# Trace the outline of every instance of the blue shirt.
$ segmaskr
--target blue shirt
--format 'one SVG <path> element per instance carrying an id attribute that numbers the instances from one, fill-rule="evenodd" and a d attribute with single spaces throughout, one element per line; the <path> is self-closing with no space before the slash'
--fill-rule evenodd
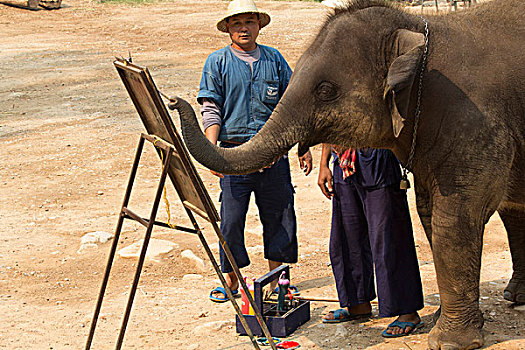
<path id="1" fill-rule="evenodd" d="M 356 151 L 355 173 L 348 178 L 352 183 L 358 186 L 369 189 L 377 189 L 392 185 L 399 185 L 401 178 L 401 174 L 400 165 L 398 160 L 392 151 L 385 149 L 363 148 Z M 337 160 L 337 155 L 333 153 L 335 160 Z"/>
<path id="2" fill-rule="evenodd" d="M 207 98 L 213 100 L 221 110 L 222 118 L 222 123 L 218 141 L 246 142 L 259 131 L 269 118 L 285 90 L 289 82 L 292 72 L 285 59 L 276 49 L 259 44 L 261 54 L 260 59 L 253 63 L 253 74 L 249 64 L 233 54 L 228 46 L 209 55 L 204 66 L 197 99 Z"/>

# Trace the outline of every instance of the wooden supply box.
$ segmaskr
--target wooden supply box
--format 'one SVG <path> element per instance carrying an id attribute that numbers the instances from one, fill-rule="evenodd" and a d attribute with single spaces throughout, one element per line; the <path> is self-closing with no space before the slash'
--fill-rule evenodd
<path id="1" fill-rule="evenodd" d="M 284 270 L 286 278 L 290 280 L 289 265 L 282 265 L 254 281 L 254 298 L 256 306 L 261 310 L 263 317 L 272 337 L 286 337 L 292 333 L 300 326 L 310 320 L 310 301 L 300 300 L 297 306 L 292 308 L 282 315 L 277 310 L 277 304 L 263 301 L 263 287 L 274 280 L 278 279 Z M 255 315 L 244 315 L 245 319 L 253 334 L 259 336 L 264 335 Z M 237 315 L 236 316 L 236 332 L 242 335 L 247 334 Z"/>

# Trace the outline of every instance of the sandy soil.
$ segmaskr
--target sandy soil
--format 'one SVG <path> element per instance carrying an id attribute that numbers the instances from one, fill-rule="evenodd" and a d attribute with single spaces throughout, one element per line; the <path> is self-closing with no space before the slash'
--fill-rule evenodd
<path id="1" fill-rule="evenodd" d="M 0 5 L 0 219 L 2 223 L 0 251 L 0 349 L 79 349 L 84 347 L 111 243 L 78 254 L 82 235 L 96 231 L 113 232 L 139 136 L 144 128 L 112 64 L 114 57 L 132 55 L 135 62 L 149 67 L 159 89 L 168 95 L 179 95 L 195 103 L 200 71 L 207 54 L 227 44 L 229 38 L 213 28 L 227 5 L 222 1 L 173 1 L 146 5 L 104 4 L 82 0 L 66 0 L 62 9 L 55 11 L 30 11 Z M 124 349 L 251 349 L 250 339 L 236 335 L 232 304 L 214 304 L 207 299 L 208 292 L 219 283 L 196 236 L 156 227 L 153 237 L 175 242 L 177 248 L 157 262 L 146 262 L 124 341 Z M 431 253 L 415 211 L 413 190 L 409 194 L 426 303 L 421 313 L 426 325 L 418 334 L 396 340 L 384 340 L 379 333 L 392 319 L 373 318 L 370 322 L 325 325 L 320 322 L 321 314 L 339 305 L 331 303 L 313 303 L 310 321 L 290 336 L 306 349 L 425 349 L 433 314 L 439 303 Z M 321 194 L 316 185 L 317 169 L 308 177 L 302 176 L 292 150 L 292 167 L 299 227 L 300 259 L 291 271 L 292 279 L 305 296 L 336 298 L 327 249 L 329 232 L 330 204 Z M 480 306 L 485 315 L 486 349 L 519 349 L 525 347 L 525 313 L 502 299 L 502 292 L 511 274 L 511 262 L 505 233 L 499 217 L 493 217 L 487 226 L 484 247 Z M 272 13 L 272 24 L 261 32 L 260 42 L 278 48 L 293 66 L 314 36 L 326 10 L 321 4 L 308 2 L 261 1 L 259 6 Z M 137 260 L 116 258 L 93 345 L 94 350 L 114 348 Z M 144 216 L 148 215 L 160 169 L 158 160 L 151 146 L 146 145 L 130 207 Z M 262 243 L 256 211 L 252 207 L 247 225 L 247 244 L 256 251 Z M 121 249 L 143 238 L 144 229 L 138 223 L 126 222 L 119 244 Z M 181 225 L 191 225 L 177 201 L 175 192 L 168 186 L 172 220 Z M 249 277 L 260 277 L 267 269 L 260 252 L 252 255 L 252 265 L 243 271 Z M 218 180 L 197 164 L 201 176 L 214 201 L 218 205 Z M 189 249 L 208 263 L 204 273 L 181 258 L 181 251 Z M 211 227 L 201 220 L 200 224 L 216 254 L 217 240 Z M 163 203 L 158 213 L 161 220 L 168 219 Z M 201 274 L 201 279 L 182 279 L 186 274 Z M 320 151 L 317 147 L 313 152 L 318 160 Z"/>

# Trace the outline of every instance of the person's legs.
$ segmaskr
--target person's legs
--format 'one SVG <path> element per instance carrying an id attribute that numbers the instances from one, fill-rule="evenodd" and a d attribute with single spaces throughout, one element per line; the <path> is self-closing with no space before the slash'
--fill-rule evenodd
<path id="1" fill-rule="evenodd" d="M 221 192 L 220 197 L 221 207 L 220 211 L 221 217 L 221 231 L 228 246 L 239 268 L 248 266 L 250 262 L 244 242 L 244 233 L 246 217 L 251 193 L 253 185 L 248 175 L 227 175 L 220 180 Z M 224 252 L 222 246 L 220 246 L 220 255 L 221 271 L 226 274 L 225 278 L 228 285 L 233 291 L 239 288 L 239 282 Z M 211 295 L 220 298 L 224 298 L 224 294 L 218 292 Z"/>
<path id="2" fill-rule="evenodd" d="M 372 261 L 372 255 L 368 237 L 368 229 L 363 210 L 363 205 L 354 185 L 343 180 L 340 167 L 335 163 L 333 172 L 334 180 L 334 196 L 332 200 L 332 220 L 329 249 L 331 264 L 336 284 L 340 306 L 347 309 L 351 318 L 357 315 L 369 315 L 371 311 L 370 301 L 376 297 L 374 287 L 374 277 Z M 337 317 L 333 311 L 323 317 L 324 320 L 332 320 Z"/>
<path id="3" fill-rule="evenodd" d="M 369 227 L 369 232 L 377 278 L 377 287 L 379 302 L 379 316 L 384 317 L 399 316 L 398 321 L 418 324 L 420 320 L 417 310 L 423 308 L 423 294 L 409 211 L 406 196 L 406 192 L 393 186 L 371 190 L 359 189 L 365 204 L 365 211 Z M 395 326 L 388 330 L 387 334 L 398 334 L 411 331 L 412 327 L 402 328 Z"/>
<path id="4" fill-rule="evenodd" d="M 269 270 L 270 271 L 271 271 L 278 267 L 282 265 L 282 262 L 278 262 L 270 260 L 268 260 Z M 277 285 L 278 281 L 277 279 L 271 282 L 269 287 L 270 289 L 270 291 L 274 291 Z"/>
<path id="5" fill-rule="evenodd" d="M 291 180 L 288 159 L 283 157 L 276 162 L 272 167 L 266 169 L 260 173 L 256 173 L 257 177 L 255 193 L 255 201 L 258 207 L 260 218 L 263 228 L 264 257 L 269 261 L 269 266 L 270 270 L 281 265 L 283 263 L 293 263 L 297 262 L 298 249 L 296 232 L 297 226 L 294 205 L 294 192 Z M 272 291 L 276 287 L 277 281 L 273 281 L 270 286 Z"/>
<path id="6" fill-rule="evenodd" d="M 371 249 L 368 237 L 368 227 L 363 209 L 363 204 L 354 185 L 342 179 L 342 173 L 339 166 L 334 165 L 334 187 L 333 208 L 332 224 L 329 249 L 331 262 L 340 301 L 342 308 L 369 302 L 375 298 L 374 278 Z"/>

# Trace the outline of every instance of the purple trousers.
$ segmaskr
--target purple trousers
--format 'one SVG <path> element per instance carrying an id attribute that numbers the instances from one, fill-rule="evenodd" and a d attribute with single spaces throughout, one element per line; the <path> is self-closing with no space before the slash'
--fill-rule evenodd
<path id="1" fill-rule="evenodd" d="M 374 286 L 374 264 L 376 276 L 379 316 L 390 317 L 414 312 L 423 308 L 423 294 L 413 236 L 411 220 L 405 191 L 394 185 L 372 190 L 354 185 L 351 181 L 343 180 L 340 167 L 334 163 L 334 189 L 332 222 L 329 252 L 341 308 L 372 301 L 376 297 Z"/>

